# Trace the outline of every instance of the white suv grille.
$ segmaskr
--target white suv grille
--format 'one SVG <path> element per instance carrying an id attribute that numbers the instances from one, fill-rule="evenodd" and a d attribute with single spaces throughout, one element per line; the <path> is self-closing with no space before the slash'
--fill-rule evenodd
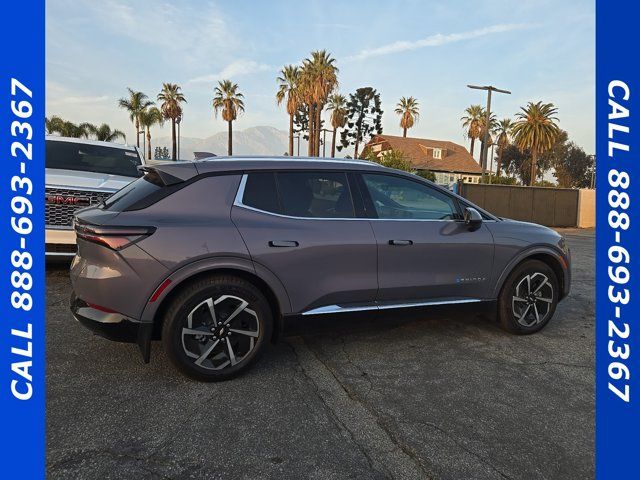
<path id="1" fill-rule="evenodd" d="M 114 192 L 89 191 L 73 189 L 53 188 L 46 187 L 45 200 L 45 225 L 50 226 L 71 227 L 73 215 L 79 209 L 98 204 L 111 196 Z"/>

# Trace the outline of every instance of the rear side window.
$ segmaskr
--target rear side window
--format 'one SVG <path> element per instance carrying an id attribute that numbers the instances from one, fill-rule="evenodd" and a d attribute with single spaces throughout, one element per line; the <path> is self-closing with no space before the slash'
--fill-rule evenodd
<path id="1" fill-rule="evenodd" d="M 282 212 L 286 215 L 301 217 L 330 218 L 351 218 L 355 217 L 353 203 L 346 175 L 345 173 L 328 172 L 298 171 L 300 172 L 285 172 L 276 174 Z"/>
<path id="2" fill-rule="evenodd" d="M 257 172 L 248 175 L 245 187 L 243 199 L 243 204 L 255 208 L 268 212 L 279 213 L 280 211 L 275 176 L 274 172 Z"/>
<path id="3" fill-rule="evenodd" d="M 296 171 L 294 172 L 262 172 L 252 173 L 248 175 L 242 202 L 244 205 L 265 211 L 297 217 L 316 218 L 354 218 L 354 208 L 346 174 L 333 172 Z"/>
<path id="4" fill-rule="evenodd" d="M 132 177 L 141 177 L 136 167 L 141 164 L 138 154 L 134 151 L 122 148 L 62 141 L 46 140 L 46 168 L 51 168 L 91 172 Z"/>

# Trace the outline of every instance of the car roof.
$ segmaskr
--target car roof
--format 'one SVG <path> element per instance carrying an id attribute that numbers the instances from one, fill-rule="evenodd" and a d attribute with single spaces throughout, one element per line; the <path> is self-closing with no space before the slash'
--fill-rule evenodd
<path id="1" fill-rule="evenodd" d="M 365 160 L 355 159 L 347 159 L 300 157 L 233 156 L 235 157 L 213 157 L 192 162 L 196 167 L 200 174 L 213 172 L 247 170 L 252 170 L 309 169 L 333 170 L 338 169 L 360 170 L 364 169 L 368 170 L 375 169 L 387 170 L 386 168 L 377 163 Z"/>
<path id="2" fill-rule="evenodd" d="M 83 138 L 68 137 L 64 137 L 55 135 L 46 135 L 46 141 L 65 142 L 81 144 L 93 145 L 124 149 L 131 151 L 135 151 L 136 147 L 131 145 L 120 144 Z"/>

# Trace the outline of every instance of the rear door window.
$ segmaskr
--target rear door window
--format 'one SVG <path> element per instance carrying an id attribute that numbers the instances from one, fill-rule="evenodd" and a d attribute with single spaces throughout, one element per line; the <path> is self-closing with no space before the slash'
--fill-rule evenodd
<path id="1" fill-rule="evenodd" d="M 141 162 L 137 152 L 129 149 L 64 141 L 46 140 L 46 168 L 93 172 L 114 175 L 133 177 L 141 177 L 137 169 Z"/>
<path id="2" fill-rule="evenodd" d="M 242 201 L 244 205 L 264 211 L 276 213 L 280 213 L 280 208 L 278 199 L 275 175 L 273 172 L 258 172 L 248 174 Z"/>
<path id="3" fill-rule="evenodd" d="M 351 218 L 355 216 L 353 203 L 346 174 L 342 172 L 304 171 L 280 172 L 276 173 L 278 189 L 282 210 L 285 215 L 300 217 L 323 218 Z"/>

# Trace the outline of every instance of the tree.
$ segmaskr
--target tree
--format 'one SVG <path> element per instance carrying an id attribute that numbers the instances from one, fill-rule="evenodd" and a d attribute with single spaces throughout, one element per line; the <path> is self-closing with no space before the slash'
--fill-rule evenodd
<path id="1" fill-rule="evenodd" d="M 420 177 L 431 181 L 434 182 L 436 181 L 436 177 L 435 173 L 429 170 L 420 170 L 415 173 L 415 174 Z"/>
<path id="2" fill-rule="evenodd" d="M 470 151 L 471 156 L 473 157 L 474 151 L 475 140 L 480 137 L 481 129 L 481 124 L 485 116 L 485 111 L 481 105 L 470 105 L 465 111 L 465 115 L 461 119 L 466 136 L 471 140 Z"/>
<path id="3" fill-rule="evenodd" d="M 513 144 L 509 144 L 504 147 L 501 160 L 502 162 L 502 168 L 510 177 L 518 177 L 523 184 L 530 184 L 529 177 L 531 172 L 530 165 L 531 156 L 528 150 L 523 151 Z"/>
<path id="4" fill-rule="evenodd" d="M 339 71 L 335 65 L 335 59 L 325 50 L 311 51 L 311 57 L 304 60 L 301 72 L 300 83 L 300 92 L 302 101 L 306 103 L 308 108 L 309 128 L 309 145 L 308 152 L 309 156 L 319 156 L 320 134 L 322 128 L 321 119 L 321 113 L 329 96 L 338 85 L 337 75 Z"/>
<path id="5" fill-rule="evenodd" d="M 500 174 L 502 163 L 502 157 L 504 148 L 510 143 L 510 136 L 511 130 L 513 123 L 510 118 L 505 118 L 499 122 L 496 132 L 497 136 L 498 154 L 497 164 L 496 169 L 496 176 L 500 178 Z"/>
<path id="6" fill-rule="evenodd" d="M 332 134 L 331 157 L 334 159 L 335 155 L 337 129 L 343 127 L 346 123 L 348 110 L 346 109 L 347 99 L 343 95 L 335 94 L 328 98 L 327 108 L 331 113 L 330 121 L 333 128 Z"/>
<path id="7" fill-rule="evenodd" d="M 512 128 L 512 134 L 516 145 L 522 150 L 529 150 L 531 157 L 531 171 L 529 176 L 529 180 L 531 185 L 535 182 L 537 162 L 540 155 L 551 149 L 559 132 L 557 124 L 557 108 L 551 103 L 544 103 L 540 102 L 534 103 L 529 101 L 526 107 L 521 107 L 521 111 L 516 114 L 517 119 Z"/>
<path id="8" fill-rule="evenodd" d="M 382 130 L 381 118 L 383 113 L 379 94 L 373 87 L 364 87 L 356 90 L 355 94 L 350 94 L 347 106 L 347 127 L 341 133 L 341 144 L 337 149 L 347 148 L 351 145 L 354 145 L 354 158 L 358 158 L 358 151 L 360 143 L 374 133 L 381 134 Z"/>
<path id="9" fill-rule="evenodd" d="M 113 142 L 119 138 L 126 140 L 125 134 L 121 131 L 116 129 L 112 130 L 108 124 L 104 123 L 97 127 L 90 124 L 86 124 L 88 132 L 93 135 L 96 140 L 109 142 Z"/>
<path id="10" fill-rule="evenodd" d="M 293 156 L 294 140 L 294 118 L 300 103 L 299 85 L 300 81 L 300 68 L 293 65 L 287 65 L 282 70 L 277 78 L 279 86 L 276 96 L 277 103 L 280 105 L 286 100 L 286 109 L 289 116 L 289 156 Z"/>
<path id="11" fill-rule="evenodd" d="M 407 137 L 407 129 L 412 128 L 419 118 L 419 102 L 413 97 L 403 98 L 402 96 L 396 107 L 395 113 L 401 116 L 400 125 L 403 130 L 403 137 Z"/>
<path id="12" fill-rule="evenodd" d="M 140 141 L 139 137 L 140 133 L 140 126 L 139 117 L 142 111 L 143 111 L 148 107 L 152 105 L 152 103 L 145 94 L 139 91 L 135 91 L 128 87 L 129 97 L 127 98 L 122 98 L 118 100 L 119 107 L 125 109 L 129 114 L 130 119 L 134 125 L 136 132 L 136 143 L 137 147 L 140 147 Z"/>
<path id="13" fill-rule="evenodd" d="M 238 91 L 238 85 L 228 80 L 221 80 L 218 84 L 214 91 L 214 96 L 212 104 L 216 116 L 221 110 L 222 117 L 228 124 L 228 155 L 232 156 L 232 122 L 237 119 L 238 115 L 244 112 L 243 94 Z"/>
<path id="14" fill-rule="evenodd" d="M 567 132 L 560 130 L 556 140 L 552 148 L 539 157 L 550 167 L 554 169 L 553 175 L 557 180 L 559 186 L 565 188 L 586 188 L 590 187 L 591 181 L 591 172 L 593 165 L 593 159 L 580 147 L 574 143 L 569 141 Z"/>
<path id="15" fill-rule="evenodd" d="M 164 123 L 164 118 L 161 111 L 155 106 L 152 106 L 141 113 L 140 118 L 140 125 L 146 130 L 147 148 L 147 155 L 148 159 L 151 159 L 151 127 L 158 125 L 162 126 Z"/>
<path id="16" fill-rule="evenodd" d="M 164 83 L 161 91 L 157 96 L 157 101 L 161 102 L 160 110 L 165 119 L 170 119 L 172 126 L 172 159 L 176 160 L 177 156 L 176 147 L 176 120 L 182 116 L 182 102 L 187 103 L 179 85 L 170 83 Z"/>
<path id="17" fill-rule="evenodd" d="M 415 170 L 409 160 L 401 150 L 387 150 L 379 157 L 374 151 L 369 151 L 366 157 L 367 160 L 374 162 L 386 167 L 409 172 L 413 172 Z"/>
<path id="18" fill-rule="evenodd" d="M 484 145 L 486 129 L 485 125 L 487 120 L 486 115 L 486 109 L 482 109 L 482 116 L 478 122 L 479 130 L 479 138 L 481 145 L 481 156 L 483 151 L 485 147 L 488 153 L 488 150 L 494 142 L 493 137 L 496 133 L 498 128 L 498 122 L 495 115 L 492 111 L 489 116 L 489 125 L 488 132 L 487 143 L 486 147 Z M 487 167 L 486 163 L 482 164 L 482 161 L 486 162 L 488 155 L 486 155 L 481 161 L 481 165 L 485 170 Z"/>
<path id="19" fill-rule="evenodd" d="M 45 128 L 48 134 L 57 134 L 64 137 L 69 137 L 78 138 L 82 137 L 87 138 L 91 132 L 91 130 L 96 128 L 92 124 L 88 123 L 75 124 L 72 122 L 65 120 L 58 116 L 55 115 L 49 118 L 45 118 Z"/>

